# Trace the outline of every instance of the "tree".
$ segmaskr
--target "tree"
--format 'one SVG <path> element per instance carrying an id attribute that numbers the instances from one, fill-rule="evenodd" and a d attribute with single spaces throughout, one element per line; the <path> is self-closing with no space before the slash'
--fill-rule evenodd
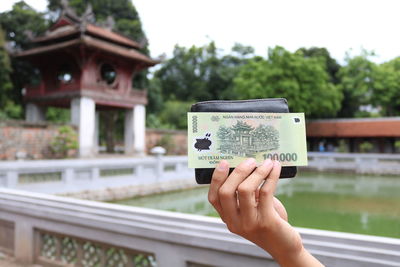
<path id="1" fill-rule="evenodd" d="M 278 46 L 269 50 L 267 59 L 256 57 L 250 60 L 246 65 L 242 66 L 237 76 L 234 81 L 234 89 L 236 94 L 242 99 L 255 98 L 282 97 L 287 99 L 292 112 L 305 112 L 308 117 L 328 117 L 335 116 L 340 107 L 340 103 L 342 96 L 340 90 L 329 81 L 329 77 L 325 69 L 325 62 L 317 57 L 305 57 L 298 53 L 292 53 Z"/>
<path id="2" fill-rule="evenodd" d="M 16 105 L 14 103 L 10 97 L 12 93 L 13 86 L 10 77 L 11 72 L 12 72 L 10 60 L 8 54 L 6 50 L 5 43 L 4 32 L 0 25 L 0 108 L 0 119 L 13 118 L 18 118 L 21 112 L 20 108 Z"/>
<path id="3" fill-rule="evenodd" d="M 44 32 L 47 28 L 47 23 L 44 18 L 44 14 L 37 12 L 23 1 L 21 1 L 14 4 L 11 11 L 0 13 L 0 25 L 4 30 L 6 34 L 6 39 L 13 50 L 26 49 L 32 46 L 28 37 L 29 35 L 35 36 Z M 8 105 L 14 106 L 10 109 L 14 110 L 12 117 L 16 118 L 22 115 L 21 108 L 17 108 L 22 105 L 22 95 L 21 91 L 26 84 L 30 84 L 36 80 L 37 80 L 37 76 L 32 66 L 26 62 L 15 58 L 11 58 L 11 66 L 13 71 L 9 74 L 12 82 L 13 90 L 9 90 L 9 92 L 6 96 L 8 103 L 16 103 Z"/>
<path id="4" fill-rule="evenodd" d="M 168 125 L 170 129 L 171 128 L 180 129 L 187 129 L 187 113 L 190 109 L 190 107 L 192 103 L 190 102 L 177 101 L 169 100 L 170 101 L 166 101 L 163 111 L 163 112 L 159 114 L 159 117 L 161 121 L 162 125 Z"/>
<path id="5" fill-rule="evenodd" d="M 189 48 L 175 46 L 172 58 L 164 62 L 159 70 L 155 72 L 154 76 L 150 83 L 149 100 L 149 115 L 148 117 L 150 126 L 162 125 L 168 127 L 175 127 L 182 128 L 176 125 L 177 121 L 170 116 L 171 120 L 164 116 L 165 108 L 164 102 L 173 102 L 176 106 L 180 101 L 182 106 L 198 101 L 217 99 L 236 99 L 233 89 L 233 80 L 239 70 L 240 66 L 244 65 L 254 54 L 254 49 L 248 46 L 237 44 L 233 46 L 230 54 L 224 55 L 214 42 L 211 42 L 205 46 L 199 47 L 193 46 Z M 159 114 L 164 119 L 160 121 L 156 119 L 155 114 Z"/>
<path id="6" fill-rule="evenodd" d="M 372 75 L 373 77 L 373 84 L 371 102 L 374 106 L 380 108 L 380 115 L 385 116 L 396 116 L 400 115 L 400 56 L 388 62 L 382 64 L 375 67 Z"/>
<path id="7" fill-rule="evenodd" d="M 233 84 L 233 79 L 237 73 L 239 67 L 247 62 L 249 56 L 254 52 L 252 48 L 238 44 L 233 47 L 231 55 L 222 55 L 214 42 L 210 42 L 207 46 L 199 47 L 193 46 L 189 49 L 176 45 L 173 52 L 173 57 L 164 63 L 160 69 L 155 73 L 154 78 L 158 80 L 158 84 L 162 89 L 164 99 L 171 99 L 196 101 L 218 99 L 234 98 L 232 90 Z"/>
<path id="8" fill-rule="evenodd" d="M 339 76 L 338 78 L 338 73 L 341 67 L 334 58 L 331 57 L 329 51 L 325 48 L 314 47 L 308 48 L 309 49 L 303 47 L 297 50 L 296 53 L 298 53 L 302 55 L 307 58 L 320 58 L 320 59 L 325 61 L 326 70 L 330 78 L 330 81 L 335 85 L 339 83 L 340 81 Z"/>
<path id="9" fill-rule="evenodd" d="M 5 44 L 4 33 L 1 27 L 0 28 L 0 107 L 4 107 L 7 100 L 7 95 L 9 95 L 11 90 L 12 90 L 12 85 L 9 75 L 10 77 L 11 70 L 11 66 L 8 54 L 6 50 Z"/>
<path id="10" fill-rule="evenodd" d="M 361 55 L 350 57 L 348 54 L 346 60 L 346 65 L 341 68 L 338 75 L 341 80 L 339 86 L 343 93 L 344 97 L 341 105 L 341 109 L 338 114 L 339 117 L 354 117 L 365 116 L 365 113 L 360 111 L 360 107 L 368 105 L 371 103 L 371 98 L 373 91 L 373 76 L 376 69 L 376 64 L 372 62 L 368 59 L 372 54 L 364 50 Z"/>

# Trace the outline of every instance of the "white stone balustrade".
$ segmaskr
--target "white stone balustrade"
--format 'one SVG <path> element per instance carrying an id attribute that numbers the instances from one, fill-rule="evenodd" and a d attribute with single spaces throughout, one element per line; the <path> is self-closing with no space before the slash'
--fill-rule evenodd
<path id="1" fill-rule="evenodd" d="M 68 198 L 0 188 L 0 237 L 8 238 L 7 242 L 0 239 L 0 250 L 13 254 L 18 260 L 28 264 L 35 263 L 51 266 L 82 266 L 83 261 L 94 264 L 98 263 L 102 266 L 137 266 L 155 266 L 154 261 L 160 267 L 193 267 L 216 266 L 237 267 L 278 266 L 267 253 L 249 242 L 228 232 L 220 219 L 201 216 L 162 211 Z M 344 233 L 309 229 L 297 228 L 303 238 L 304 243 L 308 250 L 327 266 L 334 267 L 361 267 L 400 266 L 400 240 L 396 239 Z M 135 265 L 133 261 L 142 262 Z"/>
<path id="2" fill-rule="evenodd" d="M 10 161 L 0 162 L 0 187 L 12 188 L 36 192 L 56 194 L 68 194 L 86 191 L 102 190 L 130 186 L 163 183 L 175 184 L 180 181 L 186 183 L 184 187 L 194 185 L 194 171 L 187 168 L 187 156 L 157 156 L 155 157 L 131 158 L 78 159 L 27 161 Z M 366 154 L 330 153 L 308 152 L 309 162 L 308 167 L 302 167 L 302 169 L 325 171 L 346 171 L 364 174 L 389 174 L 396 175 L 400 174 L 400 154 Z"/>
<path id="3" fill-rule="evenodd" d="M 57 194 L 76 193 L 84 191 L 88 191 L 101 190 L 113 188 L 121 188 L 129 186 L 154 184 L 162 182 L 167 183 L 174 183 L 184 180 L 188 183 L 195 184 L 194 171 L 187 168 L 187 157 L 183 156 L 159 156 L 157 157 L 129 158 L 82 159 L 51 160 L 0 162 L 0 187 L 4 187 L 43 193 Z"/>
<path id="4" fill-rule="evenodd" d="M 396 175 L 400 174 L 400 154 L 389 154 L 367 153 L 340 153 L 318 152 L 308 152 L 308 166 L 302 168 L 323 171 L 348 171 L 363 174 L 385 174 Z"/>

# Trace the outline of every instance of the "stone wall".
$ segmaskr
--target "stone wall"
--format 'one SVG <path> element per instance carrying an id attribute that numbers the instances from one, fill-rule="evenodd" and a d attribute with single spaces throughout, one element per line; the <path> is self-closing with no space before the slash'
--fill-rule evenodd
<path id="1" fill-rule="evenodd" d="M 30 123 L 23 121 L 4 121 L 0 123 L 0 160 L 14 160 L 19 158 L 32 159 L 50 159 L 54 157 L 50 149 L 50 144 L 54 138 L 58 133 L 58 128 L 60 125 L 45 123 Z M 151 148 L 155 146 L 161 146 L 166 148 L 168 155 L 187 155 L 187 135 L 186 131 L 167 130 L 147 129 L 146 132 L 146 150 L 148 154 Z"/>
<path id="2" fill-rule="evenodd" d="M 14 160 L 19 158 L 32 159 L 38 159 L 51 158 L 52 154 L 50 148 L 50 144 L 54 138 L 58 133 L 58 129 L 59 125 L 53 125 L 45 123 L 30 123 L 23 121 L 8 121 L 6 122 L 0 122 L 0 160 Z"/>
<path id="3" fill-rule="evenodd" d="M 150 129 L 146 129 L 146 143 L 147 153 L 149 153 L 150 149 L 156 146 L 160 146 L 164 147 L 167 151 L 167 155 L 187 155 L 187 131 L 181 130 L 168 130 Z"/>

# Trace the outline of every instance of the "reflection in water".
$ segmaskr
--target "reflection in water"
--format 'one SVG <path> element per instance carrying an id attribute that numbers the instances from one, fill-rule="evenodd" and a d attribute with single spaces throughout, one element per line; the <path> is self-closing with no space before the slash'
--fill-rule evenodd
<path id="1" fill-rule="evenodd" d="M 289 195 L 295 192 L 321 192 L 332 193 L 340 195 L 344 195 L 349 194 L 363 197 L 368 196 L 380 196 L 397 195 L 400 190 L 400 179 L 397 177 L 389 177 L 369 176 L 342 174 L 322 174 L 304 173 L 289 182 L 286 180 L 282 180 L 277 193 Z"/>
<path id="2" fill-rule="evenodd" d="M 396 177 L 366 176 L 341 174 L 302 173 L 294 179 L 282 179 L 279 184 L 277 196 L 283 203 L 288 211 L 290 223 L 297 226 L 330 230 L 396 237 L 400 238 L 400 178 Z M 161 194 L 124 200 L 116 202 L 122 204 L 174 211 L 212 216 L 218 216 L 207 200 L 208 187 L 199 187 L 189 190 Z"/>
<path id="3" fill-rule="evenodd" d="M 134 206 L 145 207 L 156 209 L 174 211 L 195 214 L 211 216 L 217 216 L 213 208 L 209 203 L 207 199 L 208 186 L 200 186 L 195 188 L 187 190 L 164 193 L 118 201 L 115 203 Z"/>

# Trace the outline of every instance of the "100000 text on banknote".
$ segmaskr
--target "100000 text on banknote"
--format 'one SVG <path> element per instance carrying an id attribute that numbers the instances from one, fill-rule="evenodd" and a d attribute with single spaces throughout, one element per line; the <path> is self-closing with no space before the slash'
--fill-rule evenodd
<path id="1" fill-rule="evenodd" d="M 189 168 L 214 168 L 219 161 L 223 160 L 227 160 L 231 167 L 235 167 L 246 158 L 253 157 L 260 163 L 267 158 L 278 160 L 285 166 L 303 166 L 307 165 L 307 157 L 304 113 L 298 113 L 200 113 L 190 112 L 188 115 L 188 146 Z"/>

